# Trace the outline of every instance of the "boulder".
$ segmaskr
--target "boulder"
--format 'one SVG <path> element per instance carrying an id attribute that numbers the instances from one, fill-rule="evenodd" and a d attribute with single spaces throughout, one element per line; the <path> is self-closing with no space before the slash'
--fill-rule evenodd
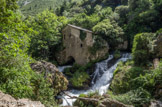
<path id="1" fill-rule="evenodd" d="M 39 101 L 32 101 L 28 99 L 19 99 L 17 100 L 11 96 L 7 94 L 4 94 L 4 93 L 0 91 L 0 107 L 46 107 Z"/>
<path id="2" fill-rule="evenodd" d="M 64 76 L 61 71 L 60 73 L 58 69 L 54 64 L 44 61 L 39 61 L 35 63 L 33 63 L 31 64 L 31 68 L 38 73 L 43 74 L 44 76 L 49 82 L 55 90 L 56 91 L 55 94 L 57 94 L 61 92 L 62 91 L 67 90 L 68 82 L 68 81 Z"/>
<path id="3" fill-rule="evenodd" d="M 158 101 L 154 100 L 155 101 L 151 101 L 151 103 L 149 107 L 162 107 L 162 101 Z"/>
<path id="4" fill-rule="evenodd" d="M 89 104 L 94 106 L 97 107 L 134 107 L 131 105 L 127 105 L 120 102 L 112 99 L 108 97 L 110 96 L 106 94 L 102 95 L 104 96 L 98 96 L 84 97 L 71 97 L 70 95 L 70 98 L 76 98 L 77 99 L 74 104 L 75 106 L 79 106 L 80 104 L 80 102 L 81 100 L 84 105 L 89 105 Z"/>
<path id="5" fill-rule="evenodd" d="M 158 58 L 155 58 L 153 61 L 154 67 L 155 69 L 158 68 L 160 62 Z"/>

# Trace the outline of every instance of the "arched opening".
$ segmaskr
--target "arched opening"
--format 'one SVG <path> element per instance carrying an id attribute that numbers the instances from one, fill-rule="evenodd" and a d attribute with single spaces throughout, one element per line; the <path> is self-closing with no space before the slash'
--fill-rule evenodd
<path id="1" fill-rule="evenodd" d="M 73 65 L 75 63 L 75 59 L 71 56 L 69 56 L 68 59 L 67 64 L 69 65 Z"/>
<path id="2" fill-rule="evenodd" d="M 81 49 L 83 46 L 83 44 L 80 44 Z"/>

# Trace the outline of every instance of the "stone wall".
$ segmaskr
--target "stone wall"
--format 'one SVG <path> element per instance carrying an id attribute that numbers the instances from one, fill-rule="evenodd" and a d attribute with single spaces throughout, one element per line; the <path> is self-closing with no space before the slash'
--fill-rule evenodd
<path id="1" fill-rule="evenodd" d="M 94 43 L 93 37 L 92 36 L 92 32 L 84 30 L 82 31 L 86 33 L 86 36 L 84 40 L 81 40 L 80 37 L 80 29 L 68 26 L 63 30 L 63 45 L 65 49 L 63 50 L 59 53 L 58 52 L 57 59 L 60 64 L 65 64 L 71 57 L 74 58 L 75 62 L 76 63 L 82 65 L 86 64 L 87 63 L 91 60 L 93 59 L 94 60 L 99 58 L 105 56 L 105 55 L 108 51 L 108 48 L 106 47 L 97 52 L 96 55 L 91 55 L 91 53 L 89 51 L 89 47 L 92 47 Z"/>

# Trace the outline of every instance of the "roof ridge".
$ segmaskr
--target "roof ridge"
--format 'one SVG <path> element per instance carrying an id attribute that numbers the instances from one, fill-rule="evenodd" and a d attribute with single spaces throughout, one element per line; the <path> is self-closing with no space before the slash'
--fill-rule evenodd
<path id="1" fill-rule="evenodd" d="M 68 26 L 78 29 L 88 32 L 92 33 L 92 31 L 87 29 L 85 29 L 81 27 L 75 26 L 77 25 L 68 24 Z"/>

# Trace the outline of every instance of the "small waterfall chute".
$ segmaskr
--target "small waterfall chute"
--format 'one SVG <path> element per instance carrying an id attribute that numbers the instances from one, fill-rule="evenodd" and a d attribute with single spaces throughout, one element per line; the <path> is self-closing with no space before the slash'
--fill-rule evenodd
<path id="1" fill-rule="evenodd" d="M 96 90 L 99 94 L 103 95 L 102 94 L 106 93 L 111 81 L 113 77 L 113 73 L 115 70 L 117 66 L 120 61 L 124 61 L 124 62 L 128 60 L 129 59 L 131 59 L 131 54 L 129 53 L 124 53 L 121 58 L 116 61 L 115 64 L 108 68 L 107 63 L 108 65 L 109 61 L 113 59 L 113 55 L 110 55 L 109 58 L 103 61 L 96 63 L 96 69 L 92 75 L 90 76 L 94 77 L 92 79 L 92 84 L 93 84 L 91 88 L 88 90 L 81 90 L 83 91 L 73 90 L 67 91 L 68 95 L 77 97 L 81 94 L 88 94 L 90 92 L 96 92 Z M 76 99 L 69 99 L 71 98 L 65 95 L 64 97 L 62 106 L 71 106 L 74 104 L 72 103 L 76 101 Z M 60 72 L 61 71 L 67 67 L 70 67 L 68 66 L 62 68 L 61 68 Z"/>

